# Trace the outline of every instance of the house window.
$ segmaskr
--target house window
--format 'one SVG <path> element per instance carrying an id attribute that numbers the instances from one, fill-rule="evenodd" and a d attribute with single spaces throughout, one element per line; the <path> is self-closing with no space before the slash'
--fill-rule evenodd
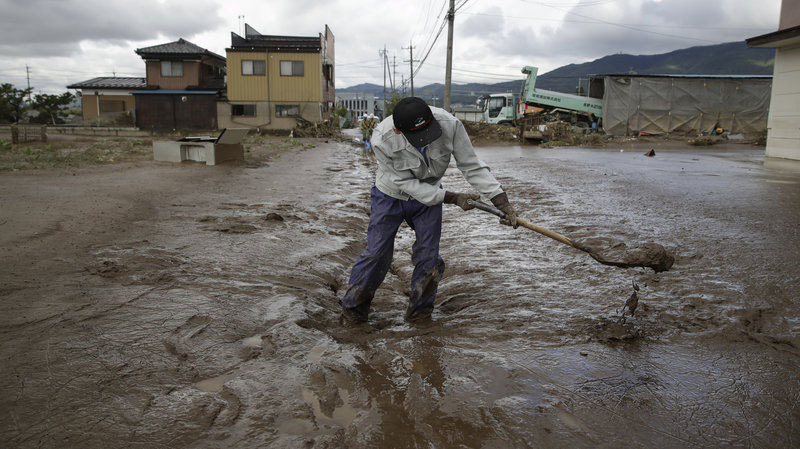
<path id="1" fill-rule="evenodd" d="M 181 61 L 161 61 L 161 76 L 166 77 L 183 77 L 183 65 Z"/>
<path id="2" fill-rule="evenodd" d="M 280 63 L 280 76 L 304 76 L 304 70 L 303 61 L 285 61 L 281 60 Z"/>
<path id="3" fill-rule="evenodd" d="M 265 61 L 261 60 L 242 60 L 242 75 L 249 76 L 264 76 L 266 71 L 265 66 Z"/>
<path id="4" fill-rule="evenodd" d="M 256 116 L 256 106 L 253 104 L 239 104 L 237 105 L 231 105 L 232 109 L 232 116 L 249 116 L 253 117 Z"/>
<path id="5" fill-rule="evenodd" d="M 298 116 L 300 115 L 299 110 L 299 105 L 276 105 L 276 117 L 285 117 Z"/>

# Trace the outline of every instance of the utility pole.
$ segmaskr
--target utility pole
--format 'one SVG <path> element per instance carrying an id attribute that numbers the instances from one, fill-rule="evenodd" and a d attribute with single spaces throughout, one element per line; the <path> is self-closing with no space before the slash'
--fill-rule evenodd
<path id="1" fill-rule="evenodd" d="M 393 94 L 395 92 L 396 84 L 396 57 L 397 56 L 393 55 L 393 60 L 392 64 L 393 70 L 392 68 L 391 84 Z"/>
<path id="2" fill-rule="evenodd" d="M 407 62 L 411 63 L 410 64 L 410 82 L 411 96 L 415 96 L 413 79 L 414 75 L 414 68 L 413 64 L 415 61 L 413 58 L 413 51 L 414 47 L 410 41 L 410 45 L 407 48 L 408 49 L 410 53 L 410 58 Z M 407 49 L 405 47 L 402 49 Z"/>
<path id="3" fill-rule="evenodd" d="M 30 69 L 28 65 L 26 65 L 27 89 L 28 87 L 29 93 L 29 103 L 32 103 L 32 94 L 30 90 L 31 89 L 30 82 Z"/>
<path id="4" fill-rule="evenodd" d="M 401 78 L 402 96 L 405 97 L 406 95 L 406 81 L 404 77 L 405 76 L 401 74 Z M 413 94 L 412 95 L 413 97 Z"/>
<path id="5" fill-rule="evenodd" d="M 455 10 L 455 0 L 450 0 L 449 4 L 448 19 L 448 34 L 447 53 L 444 96 L 443 107 L 446 111 L 449 111 L 451 99 L 451 82 L 452 64 L 453 42 L 453 34 Z"/>
<path id="6" fill-rule="evenodd" d="M 383 113 L 385 119 L 387 115 L 386 104 L 386 74 L 387 68 L 386 49 L 385 45 L 383 50 L 379 50 L 379 54 L 383 57 L 384 67 L 383 76 L 384 74 L 383 87 Z"/>

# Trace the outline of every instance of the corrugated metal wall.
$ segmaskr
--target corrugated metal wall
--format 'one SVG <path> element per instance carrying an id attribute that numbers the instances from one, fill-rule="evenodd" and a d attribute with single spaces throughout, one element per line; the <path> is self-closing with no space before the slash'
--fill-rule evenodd
<path id="1" fill-rule="evenodd" d="M 258 75 L 250 76 L 243 76 L 241 68 L 241 60 L 256 60 L 267 61 L 267 56 L 265 52 L 227 52 L 227 96 L 230 101 L 267 101 L 267 77 Z"/>
<path id="2" fill-rule="evenodd" d="M 321 82 L 321 56 L 316 53 L 269 53 L 269 74 L 273 76 L 270 80 L 270 100 L 274 102 L 289 102 L 293 101 L 304 102 L 322 101 Z M 304 61 L 304 76 L 280 76 L 280 61 Z"/>
<path id="3" fill-rule="evenodd" d="M 263 52 L 227 52 L 227 82 L 228 100 L 237 102 L 248 101 L 295 102 L 322 102 L 321 80 L 321 59 L 318 53 L 271 53 L 267 54 Z M 267 61 L 267 76 L 242 76 L 241 65 L 241 60 L 262 60 Z M 304 76 L 280 76 L 280 64 L 281 60 L 298 61 L 304 61 Z M 269 96 L 267 91 L 269 85 Z"/>

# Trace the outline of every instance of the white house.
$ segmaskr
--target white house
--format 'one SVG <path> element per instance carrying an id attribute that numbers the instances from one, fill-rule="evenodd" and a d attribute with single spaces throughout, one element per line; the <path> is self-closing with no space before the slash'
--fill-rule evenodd
<path id="1" fill-rule="evenodd" d="M 781 10 L 779 31 L 747 39 L 748 46 L 772 48 L 776 49 L 768 125 L 766 156 L 800 160 L 800 91 L 798 87 L 800 83 L 800 0 L 783 0 Z"/>

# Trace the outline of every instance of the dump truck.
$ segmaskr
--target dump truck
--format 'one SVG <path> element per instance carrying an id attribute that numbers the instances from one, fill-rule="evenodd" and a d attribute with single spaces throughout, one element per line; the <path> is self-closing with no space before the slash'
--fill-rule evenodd
<path id="1" fill-rule="evenodd" d="M 525 66 L 521 72 L 527 75 L 523 88 L 517 101 L 512 93 L 503 93 L 491 94 L 485 99 L 484 118 L 487 123 L 517 126 L 521 126 L 523 138 L 530 127 L 537 125 L 544 117 L 563 120 L 576 124 L 588 126 L 602 117 L 602 99 L 569 94 L 541 89 L 535 87 L 538 71 L 537 67 Z"/>

